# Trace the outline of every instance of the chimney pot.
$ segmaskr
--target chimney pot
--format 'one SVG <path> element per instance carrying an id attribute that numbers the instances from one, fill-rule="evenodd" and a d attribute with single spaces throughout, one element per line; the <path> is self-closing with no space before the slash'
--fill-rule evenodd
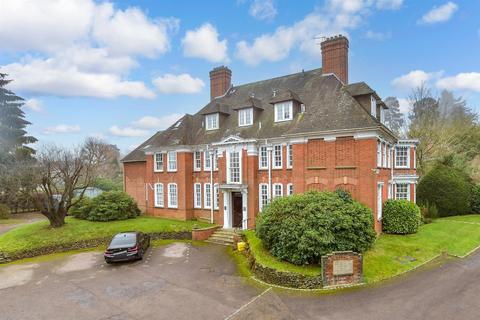
<path id="1" fill-rule="evenodd" d="M 322 58 L 322 74 L 334 73 L 344 84 L 348 84 L 348 57 L 349 41 L 345 36 L 341 35 L 337 35 L 335 36 L 326 38 L 321 44 Z"/>
<path id="2" fill-rule="evenodd" d="M 231 78 L 232 72 L 228 67 L 224 66 L 219 66 L 221 67 L 217 67 L 210 71 L 209 76 L 210 74 L 210 89 L 211 101 L 217 97 L 224 95 L 231 87 Z"/>

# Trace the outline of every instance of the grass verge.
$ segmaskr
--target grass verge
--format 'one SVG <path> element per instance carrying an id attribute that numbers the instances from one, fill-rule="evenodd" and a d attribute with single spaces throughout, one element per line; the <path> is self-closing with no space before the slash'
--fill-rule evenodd
<path id="1" fill-rule="evenodd" d="M 15 228 L 0 236 L 0 251 L 9 254 L 26 250 L 33 250 L 54 245 L 67 245 L 82 240 L 90 240 L 100 238 L 109 237 L 119 232 L 126 231 L 140 231 L 148 233 L 157 232 L 172 232 L 191 231 L 194 226 L 203 227 L 210 226 L 206 223 L 197 221 L 181 221 L 159 218 L 142 216 L 134 219 L 106 222 L 94 222 L 67 217 L 65 226 L 55 229 L 50 227 L 48 221 L 41 221 Z"/>
<path id="2" fill-rule="evenodd" d="M 256 231 L 250 230 L 244 233 L 248 241 L 249 245 L 250 251 L 254 256 L 256 261 L 263 266 L 278 270 L 278 271 L 289 272 L 295 273 L 308 276 L 318 276 L 321 272 L 321 267 L 318 265 L 314 265 L 300 266 L 279 260 L 273 256 L 264 248 L 260 239 L 256 237 L 255 232 Z"/>
<path id="3" fill-rule="evenodd" d="M 18 224 L 23 222 L 26 220 L 16 219 L 11 218 L 9 219 L 0 219 L 0 225 L 5 225 Z"/>

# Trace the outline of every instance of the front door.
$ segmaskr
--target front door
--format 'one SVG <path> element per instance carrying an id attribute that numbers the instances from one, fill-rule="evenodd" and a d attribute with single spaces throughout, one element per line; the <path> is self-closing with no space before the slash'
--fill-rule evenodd
<path id="1" fill-rule="evenodd" d="M 242 228 L 243 207 L 242 195 L 243 194 L 239 192 L 235 192 L 233 193 L 232 194 L 232 203 L 233 201 L 232 209 L 233 217 L 232 226 L 235 228 Z"/>

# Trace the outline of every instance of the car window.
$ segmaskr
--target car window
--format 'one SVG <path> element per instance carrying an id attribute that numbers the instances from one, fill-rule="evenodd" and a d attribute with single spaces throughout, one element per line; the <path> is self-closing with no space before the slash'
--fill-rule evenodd
<path id="1" fill-rule="evenodd" d="M 135 245 L 136 241 L 136 235 L 133 233 L 125 233 L 123 234 L 119 234 L 114 237 L 111 242 L 111 245 L 114 246 L 122 246 Z"/>

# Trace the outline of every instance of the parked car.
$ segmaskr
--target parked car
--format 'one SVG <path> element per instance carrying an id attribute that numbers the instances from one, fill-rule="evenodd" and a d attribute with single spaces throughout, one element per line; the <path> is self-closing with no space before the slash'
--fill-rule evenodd
<path id="1" fill-rule="evenodd" d="M 141 260 L 148 247 L 150 246 L 150 236 L 141 232 L 124 232 L 115 235 L 111 241 L 109 245 L 104 254 L 105 262 L 110 263 L 120 261 Z"/>

